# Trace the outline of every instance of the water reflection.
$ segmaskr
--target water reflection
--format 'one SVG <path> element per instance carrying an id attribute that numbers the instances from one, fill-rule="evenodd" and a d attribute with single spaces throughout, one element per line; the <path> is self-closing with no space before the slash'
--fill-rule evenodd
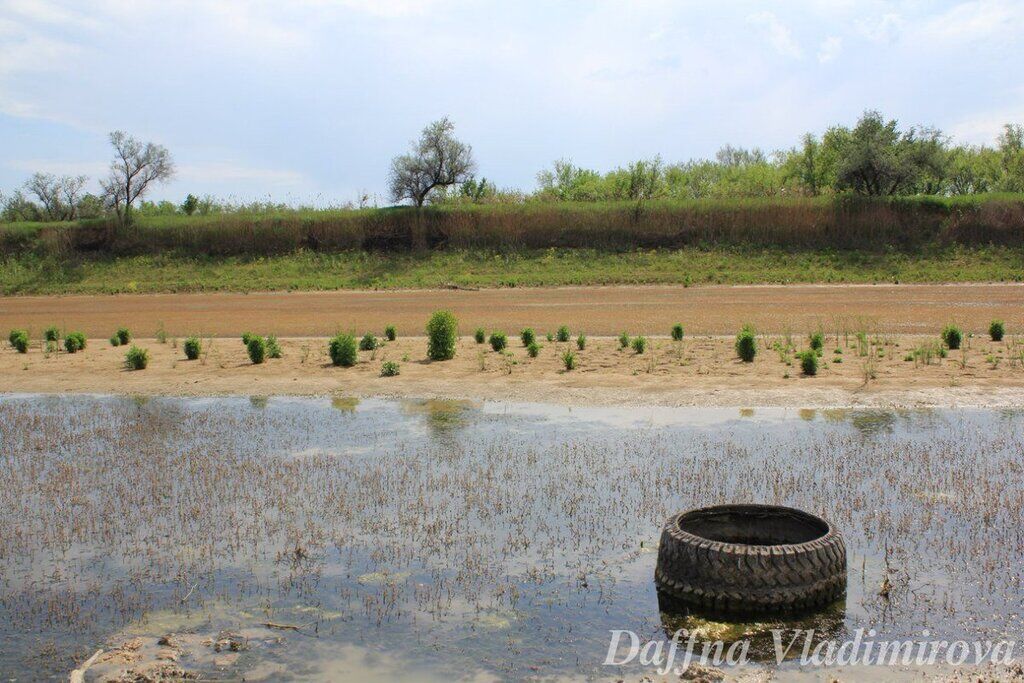
<path id="1" fill-rule="evenodd" d="M 449 436 L 454 432 L 468 425 L 479 404 L 466 400 L 438 399 L 406 399 L 401 402 L 401 408 L 404 415 L 421 417 L 431 432 L 436 436 Z"/>
<path id="2" fill-rule="evenodd" d="M 331 399 L 331 407 L 343 413 L 350 414 L 354 413 L 360 404 L 360 399 L 356 397 L 342 396 L 333 396 Z"/>
<path id="3" fill-rule="evenodd" d="M 661 623 L 666 638 L 671 639 L 681 630 L 679 639 L 685 640 L 692 634 L 699 644 L 722 642 L 727 646 L 738 641 L 747 641 L 749 645 L 749 656 L 752 661 L 774 662 L 776 658 L 775 639 L 774 631 L 783 631 L 785 643 L 797 635 L 795 631 L 814 631 L 811 640 L 812 646 L 825 641 L 843 639 L 847 632 L 846 621 L 846 599 L 839 601 L 823 609 L 801 614 L 778 617 L 754 616 L 746 618 L 697 610 L 665 594 L 658 592 L 658 605 Z M 805 640 L 801 637 L 799 647 L 795 647 L 788 653 L 790 657 L 797 657 Z"/>

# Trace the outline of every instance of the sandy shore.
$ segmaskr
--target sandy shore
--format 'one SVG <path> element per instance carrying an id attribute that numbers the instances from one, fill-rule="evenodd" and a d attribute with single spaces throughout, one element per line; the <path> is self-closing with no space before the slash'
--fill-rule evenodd
<path id="1" fill-rule="evenodd" d="M 0 330 L 25 327 L 38 334 L 50 324 L 104 338 L 124 324 L 142 336 L 153 336 L 161 325 L 169 335 L 237 336 L 248 330 L 287 337 L 333 335 L 338 329 L 381 332 L 386 324 L 396 325 L 400 334 L 420 335 L 432 311 L 446 307 L 457 313 L 464 335 L 479 327 L 515 332 L 528 325 L 540 331 L 552 331 L 564 324 L 592 335 L 615 335 L 625 329 L 633 333 L 665 335 L 673 323 L 681 322 L 690 334 L 731 334 L 748 321 L 764 332 L 805 334 L 812 329 L 882 331 L 906 334 L 935 333 L 950 322 L 969 330 L 983 333 L 992 319 L 1005 319 L 1012 330 L 1024 324 L 1024 284 L 954 284 L 950 285 L 856 285 L 581 287 L 513 289 L 296 292 L 25 297 L 0 297 Z"/>
<path id="2" fill-rule="evenodd" d="M 882 407 L 955 406 L 1024 407 L 1024 340 L 1011 339 L 997 343 L 976 337 L 969 340 L 970 348 L 928 363 L 904 360 L 914 348 L 937 339 L 933 336 L 877 336 L 869 338 L 867 355 L 862 356 L 855 337 L 828 336 L 817 377 L 802 377 L 798 360 L 769 348 L 783 337 L 763 337 L 757 361 L 748 365 L 735 358 L 732 337 L 692 336 L 677 344 L 666 337 L 652 339 L 643 356 L 622 348 L 614 337 L 590 338 L 584 351 L 576 351 L 576 344 L 543 341 L 539 358 L 530 359 L 517 338 L 510 338 L 507 353 L 499 354 L 467 337 L 460 340 L 455 360 L 429 363 L 424 337 L 401 337 L 374 352 L 360 352 L 358 365 L 349 369 L 331 366 L 324 338 L 282 338 L 283 357 L 253 366 L 237 338 L 206 339 L 202 359 L 186 361 L 178 338 L 161 344 L 152 339 L 135 340 L 152 355 L 148 369 L 128 372 L 123 363 L 125 348 L 112 348 L 106 339 L 92 339 L 84 353 L 46 353 L 39 342 L 24 355 L 8 347 L 0 351 L 0 386 L 4 392 L 72 392 L 202 396 L 235 394 L 252 395 L 314 395 L 404 397 L 536 402 L 573 405 L 698 406 Z M 382 360 L 398 361 L 402 374 L 386 378 L 379 376 Z M 578 368 L 565 372 L 560 355 L 568 348 L 577 352 Z M 806 347 L 806 337 L 793 338 L 799 347 Z"/>

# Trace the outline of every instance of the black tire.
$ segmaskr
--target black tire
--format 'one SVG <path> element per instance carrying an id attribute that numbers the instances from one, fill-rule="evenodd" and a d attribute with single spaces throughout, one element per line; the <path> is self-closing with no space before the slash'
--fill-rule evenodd
<path id="1" fill-rule="evenodd" d="M 689 607 L 720 614 L 762 614 L 768 612 L 805 612 L 829 605 L 845 596 L 847 579 L 846 549 L 843 539 L 826 521 L 802 511 L 785 507 L 758 505 L 722 505 L 685 512 L 671 517 L 662 530 L 655 579 L 659 591 Z"/>

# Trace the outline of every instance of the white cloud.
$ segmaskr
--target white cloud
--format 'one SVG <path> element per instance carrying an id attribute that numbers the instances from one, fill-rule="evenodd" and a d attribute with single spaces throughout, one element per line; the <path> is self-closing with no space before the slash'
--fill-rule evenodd
<path id="1" fill-rule="evenodd" d="M 875 19 L 862 19 L 857 21 L 856 25 L 861 36 L 872 42 L 883 43 L 890 43 L 896 40 L 902 33 L 905 23 L 903 18 L 899 13 L 888 12 Z"/>
<path id="2" fill-rule="evenodd" d="M 764 11 L 748 16 L 748 22 L 762 26 L 766 30 L 768 42 L 777 52 L 785 56 L 797 59 L 802 58 L 802 51 L 799 45 L 795 41 L 789 28 L 779 20 L 775 14 L 769 11 Z"/>
<path id="3" fill-rule="evenodd" d="M 955 6 L 925 22 L 918 33 L 918 38 L 926 42 L 961 43 L 985 40 L 997 35 L 1011 36 L 1016 40 L 1024 28 L 1024 4 L 1016 0 L 1010 2 L 1003 0 L 972 0 Z"/>
<path id="4" fill-rule="evenodd" d="M 10 15 L 14 15 L 26 20 L 37 23 L 60 25 L 71 25 L 77 28 L 94 28 L 98 25 L 94 20 L 76 11 L 69 9 L 49 0 L 3 0 L 0 4 L 0 12 Z"/>
<path id="5" fill-rule="evenodd" d="M 830 36 L 823 41 L 819 47 L 817 58 L 820 63 L 825 64 L 833 61 L 838 57 L 842 50 L 843 42 L 842 38 L 835 36 Z"/>
<path id="6" fill-rule="evenodd" d="M 981 113 L 977 115 L 968 117 L 954 124 L 948 131 L 956 142 L 993 145 L 1007 123 L 1024 123 L 1024 103 L 1020 107 L 1003 109 Z"/>

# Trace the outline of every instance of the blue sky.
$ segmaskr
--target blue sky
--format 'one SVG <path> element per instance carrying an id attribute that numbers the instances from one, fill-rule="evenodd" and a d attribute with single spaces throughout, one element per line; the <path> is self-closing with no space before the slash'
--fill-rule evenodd
<path id="1" fill-rule="evenodd" d="M 802 0 L 783 2 L 596 1 L 328 0 L 0 0 L 0 192 L 15 189 L 35 170 L 90 175 L 93 188 L 110 160 L 106 133 L 117 128 L 169 147 L 179 168 L 175 181 L 156 189 L 151 198 L 180 200 L 186 193 L 331 205 L 354 199 L 362 192 L 383 196 L 388 163 L 431 120 L 447 114 L 474 149 L 480 172 L 502 187 L 534 188 L 536 172 L 562 157 L 601 171 L 659 153 L 669 162 L 711 155 L 724 143 L 771 149 L 792 146 L 803 132 L 854 121 L 868 107 L 905 122 L 936 125 L 963 142 L 991 142 L 1005 121 L 1024 122 L 1024 5 L 1021 0 L 948 1 Z"/>

